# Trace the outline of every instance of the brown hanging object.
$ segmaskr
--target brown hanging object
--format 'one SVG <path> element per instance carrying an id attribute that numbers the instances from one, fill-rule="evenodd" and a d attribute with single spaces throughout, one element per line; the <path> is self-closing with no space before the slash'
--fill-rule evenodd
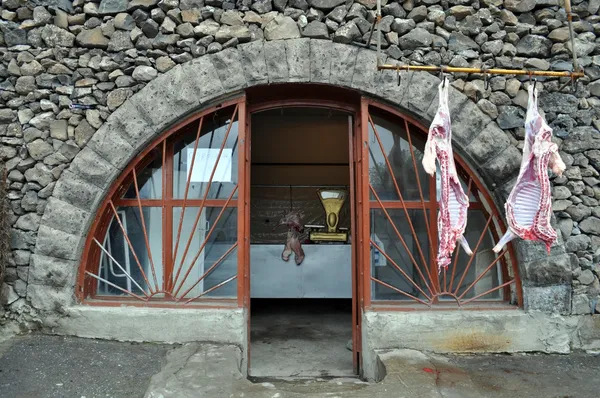
<path id="1" fill-rule="evenodd" d="M 282 217 L 278 225 L 279 226 L 283 225 L 287 226 L 288 230 L 284 249 L 281 255 L 282 260 L 288 262 L 292 252 L 295 254 L 295 264 L 300 266 L 304 259 L 305 255 L 301 245 L 301 241 L 304 234 L 303 227 L 301 223 L 301 219 L 304 214 L 300 211 L 291 211 Z"/>

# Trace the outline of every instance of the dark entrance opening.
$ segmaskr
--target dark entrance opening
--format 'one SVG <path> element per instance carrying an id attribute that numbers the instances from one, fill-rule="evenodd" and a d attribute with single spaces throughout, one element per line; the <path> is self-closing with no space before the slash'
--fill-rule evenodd
<path id="1" fill-rule="evenodd" d="M 352 335 L 352 265 L 349 146 L 349 133 L 353 118 L 347 113 L 324 108 L 302 107 L 287 107 L 254 113 L 251 117 L 250 266 L 251 307 L 250 364 L 250 377 L 337 377 L 354 375 L 351 341 Z M 298 215 L 301 228 L 297 236 L 305 256 L 293 250 L 285 262 L 283 253 L 288 234 L 288 226 L 282 223 L 291 212 Z M 338 208 L 325 208 L 325 203 L 338 203 Z"/>

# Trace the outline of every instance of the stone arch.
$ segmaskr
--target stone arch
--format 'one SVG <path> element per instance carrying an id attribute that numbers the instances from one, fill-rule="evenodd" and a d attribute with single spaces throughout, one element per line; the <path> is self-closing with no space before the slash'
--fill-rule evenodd
<path id="1" fill-rule="evenodd" d="M 56 312 L 73 303 L 75 278 L 88 230 L 109 187 L 134 156 L 142 150 L 163 131 L 188 115 L 212 104 L 217 100 L 240 93 L 247 87 L 280 83 L 318 83 L 348 88 L 376 98 L 408 112 L 425 125 L 431 121 L 436 111 L 439 79 L 426 72 L 401 72 L 400 85 L 395 71 L 378 72 L 376 54 L 371 50 L 324 40 L 305 39 L 274 41 L 255 41 L 199 58 L 177 66 L 150 82 L 113 112 L 59 178 L 41 220 L 31 266 L 28 296 L 33 306 L 41 311 Z M 507 134 L 462 93 L 451 87 L 450 104 L 453 123 L 453 139 L 458 152 L 483 179 L 500 204 L 510 190 L 510 180 L 517 172 L 521 156 L 520 151 L 512 145 Z"/>

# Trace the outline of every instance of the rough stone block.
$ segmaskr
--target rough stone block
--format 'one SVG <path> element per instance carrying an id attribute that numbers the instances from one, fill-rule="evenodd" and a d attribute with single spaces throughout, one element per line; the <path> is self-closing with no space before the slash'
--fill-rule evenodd
<path id="1" fill-rule="evenodd" d="M 286 56 L 285 43 L 282 41 L 270 41 L 264 43 L 265 58 L 266 62 L 268 78 L 270 83 L 279 83 L 288 81 L 289 74 Z"/>
<path id="2" fill-rule="evenodd" d="M 79 260 L 79 252 L 78 248 L 80 244 L 80 240 L 84 240 L 84 237 L 77 236 L 42 225 L 38 231 L 35 253 L 41 255 L 76 261 Z"/>
<path id="3" fill-rule="evenodd" d="M 537 311 L 554 314 L 569 314 L 571 311 L 571 285 L 555 285 L 553 286 L 523 286 L 524 309 L 527 311 Z"/>
<path id="4" fill-rule="evenodd" d="M 240 55 L 246 81 L 249 87 L 250 86 L 268 83 L 268 77 L 263 41 L 253 41 L 239 46 Z"/>
<path id="5" fill-rule="evenodd" d="M 89 147 L 86 147 L 75 157 L 69 169 L 70 171 L 79 176 L 84 180 L 97 186 L 102 189 L 106 189 L 118 174 L 118 171 L 109 163 L 101 157 Z"/>
<path id="6" fill-rule="evenodd" d="M 195 95 L 199 98 L 200 104 L 204 104 L 224 94 L 225 90 L 214 65 L 208 57 L 201 57 L 183 65 L 185 73 L 191 79 L 188 83 L 195 92 Z"/>
<path id="7" fill-rule="evenodd" d="M 451 115 L 452 123 L 453 139 L 465 146 L 469 144 L 486 126 L 490 124 L 491 120 L 488 116 L 484 114 L 478 106 L 470 101 L 466 101 L 458 111 Z"/>
<path id="8" fill-rule="evenodd" d="M 364 49 L 360 49 L 357 53 L 357 56 L 353 73 L 352 82 L 351 87 L 368 93 L 378 94 L 380 90 L 379 77 L 380 79 L 379 73 L 377 70 L 377 63 L 376 52 Z"/>
<path id="9" fill-rule="evenodd" d="M 50 197 L 48 201 L 43 215 L 41 224 L 73 235 L 85 235 L 91 217 L 90 213 L 75 206 L 54 197 Z"/>
<path id="10" fill-rule="evenodd" d="M 292 40 L 285 40 L 286 51 L 288 68 L 289 82 L 306 82 L 310 80 L 310 40 L 306 39 L 294 39 Z"/>
<path id="11" fill-rule="evenodd" d="M 438 94 L 439 79 L 426 72 L 420 72 L 413 72 L 412 77 L 408 77 L 409 80 L 406 94 L 403 98 L 401 105 L 403 107 L 424 120 L 431 120 L 434 118 L 430 115 L 427 115 L 426 111 L 435 103 L 437 103 L 436 99 Z M 455 136 L 453 133 L 453 139 Z"/>
<path id="12" fill-rule="evenodd" d="M 378 94 L 381 98 L 398 105 L 402 102 L 407 90 L 409 78 L 409 76 L 414 72 L 400 71 L 400 85 L 398 85 L 398 72 L 391 70 L 382 70 L 380 74 L 379 82 L 381 91 Z M 389 59 L 385 63 L 392 64 L 400 64 L 399 60 Z"/>
<path id="13" fill-rule="evenodd" d="M 118 170 L 123 170 L 136 152 L 132 146 L 124 137 L 125 133 L 118 129 L 111 128 L 105 124 L 97 131 L 87 145 L 91 149 L 107 161 Z"/>
<path id="14" fill-rule="evenodd" d="M 504 182 L 515 175 L 518 171 L 522 157 L 522 155 L 517 148 L 513 146 L 509 146 L 494 158 L 486 163 L 482 168 L 483 172 L 487 174 L 487 180 L 495 186 L 501 185 Z"/>
<path id="15" fill-rule="evenodd" d="M 74 301 L 74 290 L 72 286 L 55 287 L 47 285 L 35 284 L 32 283 L 28 285 L 27 294 L 27 298 L 33 307 L 42 312 L 62 313 L 64 308 L 70 306 Z"/>
<path id="16" fill-rule="evenodd" d="M 178 65 L 166 73 L 153 80 L 149 83 L 135 96 L 130 99 L 134 105 L 143 109 L 151 120 L 153 129 L 157 131 L 161 131 L 198 107 L 200 103 L 200 97 L 197 92 L 193 91 L 191 85 L 194 81 L 189 78 L 184 72 L 182 66 Z M 208 86 L 212 86 L 210 82 L 206 82 Z"/>
<path id="17" fill-rule="evenodd" d="M 577 328 L 577 333 L 576 348 L 585 350 L 600 351 L 600 315 L 594 315 L 580 318 Z"/>
<path id="18" fill-rule="evenodd" d="M 210 58 L 214 65 L 217 73 L 225 90 L 229 92 L 242 89 L 247 86 L 246 82 L 239 51 L 233 48 L 229 48 L 210 56 Z"/>
<path id="19" fill-rule="evenodd" d="M 329 83 L 331 64 L 330 52 L 332 45 L 330 42 L 321 40 L 312 40 L 310 43 L 310 81 L 314 83 Z"/>
<path id="20" fill-rule="evenodd" d="M 572 268 L 570 256 L 567 254 L 561 254 L 557 256 L 543 256 L 531 262 L 521 264 L 521 277 L 528 285 L 535 286 L 546 286 L 553 285 L 570 284 L 572 280 Z"/>
<path id="21" fill-rule="evenodd" d="M 82 178 L 66 169 L 57 182 L 53 192 L 53 197 L 87 211 L 94 211 L 103 195 L 103 191 L 96 186 L 82 179 Z"/>
<path id="22" fill-rule="evenodd" d="M 495 122 L 492 122 L 485 127 L 481 132 L 465 149 L 466 153 L 478 164 L 480 165 L 485 163 L 492 158 L 499 152 L 503 150 L 510 145 L 510 141 L 506 133 L 497 126 Z"/>
<path id="23" fill-rule="evenodd" d="M 136 153 L 146 146 L 156 135 L 156 131 L 151 124 L 151 120 L 144 110 L 135 106 L 130 100 L 126 100 L 106 121 L 96 134 L 97 135 L 105 130 L 114 130 L 129 143 Z"/>
<path id="24" fill-rule="evenodd" d="M 68 260 L 34 254 L 29 269 L 29 283 L 34 284 L 58 287 L 68 286 L 71 287 L 74 285 L 74 279 L 77 269 L 77 262 Z"/>
<path id="25" fill-rule="evenodd" d="M 352 76 L 351 72 L 354 71 L 354 67 L 358 50 L 358 48 L 356 47 L 334 43 L 331 48 L 331 52 L 330 57 L 331 57 L 330 76 L 330 83 L 339 86 L 351 87 L 352 80 Z"/>
<path id="26" fill-rule="evenodd" d="M 546 259 L 550 256 L 556 256 L 566 253 L 563 243 L 558 241 L 551 248 L 550 254 L 547 253 L 545 246 L 542 242 L 530 241 L 517 239 L 512 241 L 516 249 L 517 256 L 519 263 L 523 264 L 542 259 Z"/>

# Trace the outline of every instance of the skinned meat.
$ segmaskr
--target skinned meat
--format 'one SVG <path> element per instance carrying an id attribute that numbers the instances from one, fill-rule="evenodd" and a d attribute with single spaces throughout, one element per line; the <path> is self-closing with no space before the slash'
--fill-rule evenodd
<path id="1" fill-rule="evenodd" d="M 288 262 L 292 252 L 295 254 L 295 264 L 300 266 L 304 259 L 305 255 L 301 245 L 301 240 L 303 237 L 303 228 L 300 222 L 302 216 L 302 212 L 290 212 L 280 220 L 279 225 L 284 225 L 288 227 L 285 245 L 281 255 L 282 260 Z"/>
<path id="2" fill-rule="evenodd" d="M 551 245 L 557 239 L 557 234 L 549 223 L 552 211 L 550 182 L 547 170 L 549 166 L 555 174 L 560 175 L 565 169 L 565 165 L 558 153 L 558 146 L 552 142 L 552 130 L 538 111 L 537 98 L 537 92 L 531 84 L 528 89 L 529 99 L 525 126 L 526 132 L 522 162 L 516 184 L 513 188 L 505 205 L 508 225 L 508 230 L 493 249 L 496 253 L 500 252 L 507 243 L 517 237 L 527 240 L 543 241 L 549 254 Z"/>
<path id="3" fill-rule="evenodd" d="M 448 101 L 448 83 L 441 82 L 439 86 L 439 105 L 438 110 L 429 130 L 428 137 L 425 147 L 422 163 L 425 170 L 429 175 L 433 176 L 436 170 L 436 159 L 440 166 L 441 188 L 441 196 L 439 204 L 438 221 L 438 231 L 439 245 L 437 259 L 438 269 L 447 268 L 451 261 L 452 254 L 458 241 L 468 255 L 472 255 L 472 251 L 463 235 L 466 227 L 469 203 L 468 196 L 464 193 L 457 174 L 453 156 L 451 126 Z"/>

